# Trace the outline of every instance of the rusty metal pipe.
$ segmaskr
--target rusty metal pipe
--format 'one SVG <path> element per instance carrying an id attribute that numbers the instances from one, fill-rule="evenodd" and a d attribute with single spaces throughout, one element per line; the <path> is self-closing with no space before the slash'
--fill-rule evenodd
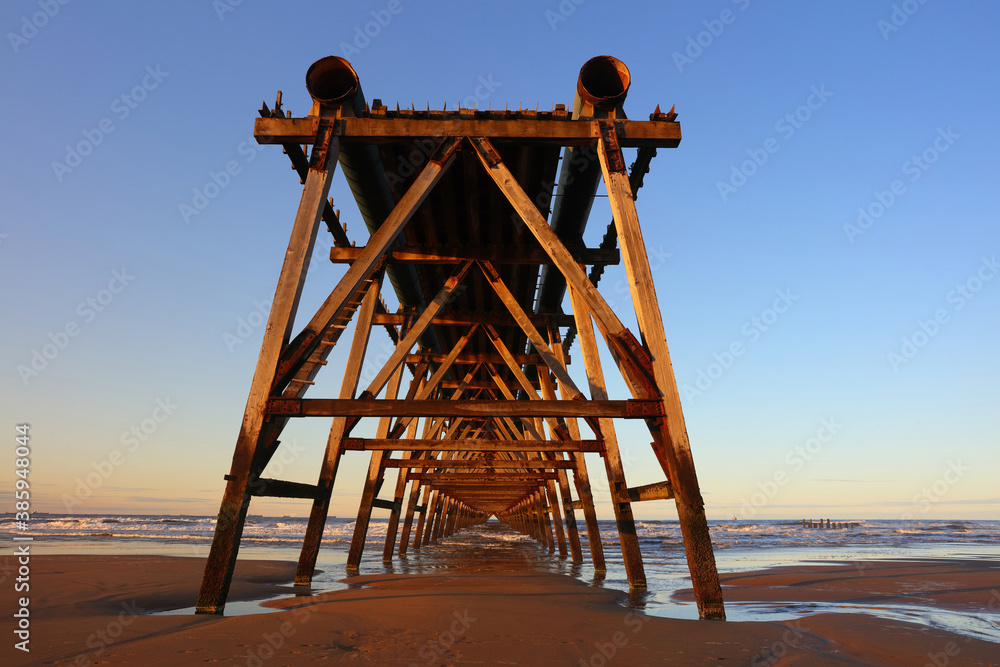
<path id="1" fill-rule="evenodd" d="M 560 173 L 551 220 L 551 227 L 568 247 L 582 247 L 582 238 L 602 175 L 595 145 L 564 148 Z M 622 108 L 630 85 L 630 72 L 623 62 L 611 56 L 597 56 L 587 61 L 579 71 L 573 114 L 575 120 L 625 116 Z M 542 271 L 535 308 L 535 313 L 551 313 L 560 311 L 566 288 L 562 274 L 553 265 L 546 265 Z"/>
<path id="2" fill-rule="evenodd" d="M 360 143 L 343 143 L 339 156 L 339 162 L 369 232 L 374 235 L 397 204 L 391 194 L 385 169 L 378 149 L 375 145 Z M 320 107 L 320 114 L 335 113 L 338 107 L 341 116 L 362 117 L 369 115 L 358 75 L 349 62 L 341 57 L 327 56 L 313 63 L 306 72 L 306 87 L 313 99 Z M 390 263 L 385 269 L 400 304 L 423 310 L 426 306 L 415 269 L 412 265 Z M 425 347 L 440 353 L 441 348 L 433 329 L 429 328 L 419 340 Z M 394 248 L 402 248 L 403 241 L 401 236 L 394 244 Z"/>

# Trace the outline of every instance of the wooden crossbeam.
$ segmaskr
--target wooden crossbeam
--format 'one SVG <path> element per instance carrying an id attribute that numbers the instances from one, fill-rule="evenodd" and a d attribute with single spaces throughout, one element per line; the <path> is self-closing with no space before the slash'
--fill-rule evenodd
<path id="1" fill-rule="evenodd" d="M 482 363 L 505 363 L 505 358 L 499 354 L 487 353 L 468 353 L 459 355 L 453 362 L 463 364 Z M 424 360 L 438 363 L 444 361 L 446 354 L 411 354 L 406 357 L 406 363 L 417 363 Z M 544 364 L 542 356 L 533 354 L 516 354 L 512 356 L 516 363 L 520 365 L 537 365 Z"/>
<path id="2" fill-rule="evenodd" d="M 316 499 L 321 489 L 315 485 L 274 479 L 260 478 L 250 485 L 251 495 L 265 497 Z"/>
<path id="3" fill-rule="evenodd" d="M 410 471 L 407 475 L 407 479 L 423 483 L 453 481 L 474 481 L 481 484 L 483 480 L 483 473 L 453 472 L 444 473 L 424 472 L 416 472 Z M 490 474 L 489 479 L 494 483 L 501 483 L 517 481 L 543 481 L 557 478 L 557 473 L 551 472 L 536 471 L 534 472 L 495 472 Z"/>
<path id="4" fill-rule="evenodd" d="M 458 416 L 463 417 L 599 417 L 633 419 L 648 419 L 662 416 L 662 404 L 660 400 L 640 399 L 588 401 L 570 400 L 534 400 L 530 401 L 488 400 L 455 401 L 434 399 L 414 400 L 316 399 L 273 398 L 268 401 L 266 413 L 291 417 L 321 416 L 370 417 L 396 416 L 413 417 Z"/>
<path id="5" fill-rule="evenodd" d="M 516 322 L 510 314 L 499 312 L 485 313 L 463 312 L 451 312 L 438 315 L 433 322 L 433 326 L 468 326 L 474 324 L 491 324 L 497 326 L 516 326 Z M 554 326 L 565 327 L 574 325 L 574 319 L 572 315 L 558 314 L 529 314 L 533 324 L 539 327 Z M 401 326 L 413 317 L 402 313 L 383 313 L 375 315 L 373 323 L 377 325 L 388 325 Z"/>
<path id="6" fill-rule="evenodd" d="M 429 139 L 457 138 L 475 136 L 489 137 L 496 142 L 510 141 L 565 146 L 594 145 L 599 134 L 596 122 L 581 122 L 577 120 L 540 120 L 522 119 L 510 120 L 374 118 L 345 118 L 337 118 L 332 131 L 344 144 L 357 142 L 372 144 Z M 665 148 L 678 146 L 681 138 L 680 126 L 677 122 L 616 120 L 614 124 L 622 147 L 652 146 Z M 301 118 L 255 118 L 254 138 L 262 145 L 288 143 L 313 143 L 318 127 L 318 117 Z"/>
<path id="7" fill-rule="evenodd" d="M 352 438 L 344 440 L 344 450 L 361 451 L 381 450 L 392 451 L 461 451 L 484 452 L 586 452 L 599 453 L 604 451 L 603 440 L 530 441 L 522 440 L 452 439 L 448 440 L 430 439 L 401 439 Z"/>
<path id="8" fill-rule="evenodd" d="M 625 494 L 627 499 L 632 502 L 636 502 L 653 500 L 670 499 L 674 498 L 674 493 L 672 485 L 667 481 L 663 481 L 636 487 L 632 487 L 625 489 Z"/>
<path id="9" fill-rule="evenodd" d="M 385 468 L 434 469 L 453 469 L 520 470 L 541 470 L 574 469 L 576 464 L 572 461 L 528 460 L 449 459 L 384 459 L 382 463 Z"/>
<path id="10" fill-rule="evenodd" d="M 396 511 L 400 511 L 401 504 L 389 500 L 374 498 L 371 503 L 371 507 Z"/>
<path id="11" fill-rule="evenodd" d="M 457 264 L 467 260 L 487 261 L 497 265 L 535 265 L 552 264 L 551 258 L 540 248 L 519 249 L 516 253 L 508 249 L 491 246 L 474 247 L 408 246 L 404 249 L 391 251 L 387 254 L 390 260 L 414 264 Z M 578 263 L 585 264 L 618 265 L 621 260 L 620 252 L 615 248 L 610 249 L 594 248 L 570 248 L 571 255 Z M 339 247 L 335 246 L 330 248 L 330 259 L 332 263 L 351 264 L 362 255 L 365 247 Z"/>

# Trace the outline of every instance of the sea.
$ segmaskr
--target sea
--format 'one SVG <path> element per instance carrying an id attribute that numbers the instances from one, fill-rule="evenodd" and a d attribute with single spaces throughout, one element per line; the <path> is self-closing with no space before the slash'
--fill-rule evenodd
<path id="1" fill-rule="evenodd" d="M 599 521 L 608 571 L 596 573 L 590 562 L 585 529 L 579 524 L 585 563 L 576 564 L 495 520 L 468 528 L 438 542 L 383 563 L 381 556 L 388 522 L 372 518 L 359 571 L 363 574 L 441 574 L 452 570 L 465 572 L 509 570 L 565 574 L 592 585 L 630 593 L 622 603 L 654 616 L 697 619 L 697 607 L 674 598 L 673 593 L 691 586 L 678 522 L 665 520 L 637 521 L 637 529 L 648 585 L 646 592 L 629 591 L 614 521 Z M 950 559 L 1000 561 L 1000 520 L 863 520 L 838 521 L 842 528 L 811 527 L 800 520 L 750 520 L 708 521 L 718 568 L 724 574 L 777 566 L 830 564 L 878 559 Z M 13 514 L 0 515 L 0 540 L 9 545 L 15 535 L 31 535 L 33 554 L 141 554 L 207 558 L 216 517 L 177 515 L 73 515 L 33 513 L 27 532 L 16 528 Z M 854 606 L 831 603 L 726 603 L 727 619 L 787 621 L 811 613 L 830 612 L 867 613 L 886 618 L 914 622 L 1000 643 L 1000 614 L 985 607 L 977 613 L 950 611 L 915 605 Z M 306 517 L 271 517 L 251 515 L 246 521 L 239 558 L 296 561 L 307 521 Z M 355 525 L 354 519 L 330 518 L 326 524 L 313 591 L 347 589 L 345 564 Z M 226 614 L 267 613 L 272 610 L 256 601 L 228 603 Z M 171 613 L 192 613 L 194 608 L 166 610 Z M 996 584 L 1000 589 L 1000 564 Z"/>

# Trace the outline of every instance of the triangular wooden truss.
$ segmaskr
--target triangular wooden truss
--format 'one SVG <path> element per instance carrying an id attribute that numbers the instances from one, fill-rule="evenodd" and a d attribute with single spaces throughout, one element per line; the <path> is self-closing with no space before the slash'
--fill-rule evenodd
<path id="1" fill-rule="evenodd" d="M 626 329 L 583 269 L 506 165 L 493 142 L 501 132 L 531 140 L 535 129 L 515 120 L 489 125 L 471 119 L 421 126 L 418 121 L 379 126 L 367 119 L 314 116 L 295 120 L 277 115 L 258 120 L 256 136 L 263 143 L 283 143 L 295 163 L 306 161 L 297 144 L 312 143 L 304 187 L 275 294 L 229 474 L 197 607 L 200 613 L 222 613 L 250 501 L 256 495 L 312 500 L 312 508 L 298 567 L 296 585 L 310 584 L 340 460 L 346 451 L 372 452 L 348 559 L 348 570 L 358 568 L 373 507 L 390 510 L 384 560 L 494 515 L 579 563 L 584 559 L 575 511 L 583 510 L 593 566 L 603 571 L 604 559 L 584 453 L 597 451 L 604 459 L 628 580 L 633 587 L 646 586 L 631 502 L 674 497 L 700 614 L 711 619 L 725 616 L 709 534 L 654 287 L 620 143 L 636 135 L 655 146 L 648 124 L 610 119 L 547 123 L 545 139 L 556 143 L 595 142 L 643 342 Z M 509 224 L 520 225 L 537 240 L 540 260 L 557 268 L 568 285 L 574 325 L 589 385 L 578 388 L 569 373 L 559 327 L 531 313 L 509 289 L 493 259 L 481 253 L 430 259 L 453 267 L 423 311 L 397 316 L 386 312 L 380 297 L 386 263 L 408 258 L 394 243 L 460 153 L 475 157 L 518 216 Z M 343 249 L 349 268 L 310 320 L 293 338 L 292 326 L 321 219 L 331 220 L 328 192 L 343 141 L 387 140 L 387 134 L 409 139 L 435 137 L 435 148 L 385 221 L 362 248 Z M 465 326 L 450 349 L 435 351 L 416 346 L 424 333 L 448 318 L 448 302 L 474 276 L 487 284 L 530 345 L 529 352 L 511 349 L 495 326 L 497 314 L 447 324 Z M 278 437 L 289 419 L 310 416 L 333 418 L 318 481 L 313 485 L 260 477 L 280 445 Z M 644 419 L 652 439 L 652 448 L 668 481 L 636 488 L 627 487 L 613 420 Z M 303 397 L 350 321 L 356 323 L 339 395 L 332 400 Z M 366 387 L 358 386 L 371 330 L 382 322 L 396 343 L 393 353 Z M 594 323 L 632 395 L 628 400 L 612 400 L 607 392 Z M 379 419 L 375 438 L 352 437 L 352 428 L 368 416 Z M 377 498 L 388 470 L 399 471 L 391 498 Z M 490 352 L 465 353 L 472 339 L 492 343 Z M 584 440 L 577 420 L 583 419 L 594 436 Z M 414 376 L 400 399 L 405 367 Z M 538 378 L 528 378 L 525 367 L 536 366 Z"/>

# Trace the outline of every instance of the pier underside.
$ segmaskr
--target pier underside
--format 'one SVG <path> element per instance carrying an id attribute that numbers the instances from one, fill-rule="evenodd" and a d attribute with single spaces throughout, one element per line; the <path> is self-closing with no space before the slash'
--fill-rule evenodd
<path id="1" fill-rule="evenodd" d="M 296 575 L 296 585 L 310 584 L 342 456 L 370 456 L 347 566 L 357 571 L 373 510 L 388 512 L 384 561 L 493 517 L 546 544 L 551 552 L 605 569 L 589 474 L 607 475 L 626 572 L 633 588 L 646 585 L 631 504 L 674 498 L 701 617 L 724 619 L 723 602 L 703 505 L 634 199 L 656 149 L 677 147 L 681 137 L 675 114 L 655 111 L 648 121 L 627 120 L 622 109 L 630 81 L 623 63 L 602 55 L 583 66 L 573 110 L 400 110 L 365 101 L 356 72 L 342 58 L 323 58 L 310 68 L 306 82 L 315 102 L 308 117 L 294 118 L 264 107 L 254 129 L 258 143 L 282 145 L 304 186 L 275 293 L 230 470 L 198 602 L 200 613 L 222 613 L 252 497 L 299 498 L 312 504 Z M 320 417 L 331 423 L 318 481 L 313 485 L 261 477 L 289 420 Z M 305 326 L 295 331 L 293 324 L 321 221 L 335 240 L 329 259 L 346 270 Z M 644 422 L 664 480 L 635 488 L 627 485 L 616 436 L 616 423 L 625 418 Z M 597 288 L 604 266 L 624 263 L 639 335 L 626 328 Z M 348 180 L 370 237 L 350 240 L 327 196 L 338 164 Z M 614 216 L 599 247 L 586 247 L 582 237 L 597 188 L 603 181 Z M 389 335 L 394 350 L 371 381 L 363 385 L 360 373 L 372 335 Z M 342 379 L 337 397 L 306 397 L 318 373 L 338 373 Z M 616 397 L 608 394 L 605 372 L 620 374 L 629 394 Z M 350 346 L 345 365 L 323 370 L 335 345 Z M 579 386 L 568 371 L 573 360 L 586 371 L 586 386 Z M 377 424 L 374 438 L 355 435 L 362 419 Z M 605 470 L 588 472 L 586 453 L 599 454 Z M 621 149 L 638 148 L 630 171 Z M 612 356 L 601 361 L 598 335 Z M 392 290 L 396 308 L 386 306 L 385 290 Z M 587 531 L 588 555 L 581 546 L 580 530 Z M 340 337 L 353 321 L 351 339 Z"/>

